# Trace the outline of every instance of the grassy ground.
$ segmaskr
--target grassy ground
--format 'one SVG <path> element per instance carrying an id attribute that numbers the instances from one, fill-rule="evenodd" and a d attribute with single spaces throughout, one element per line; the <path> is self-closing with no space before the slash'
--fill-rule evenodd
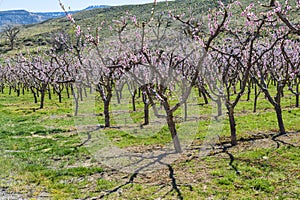
<path id="1" fill-rule="evenodd" d="M 82 137 L 76 131 L 76 120 L 73 116 L 72 101 L 65 98 L 61 104 L 57 103 L 57 98 L 53 96 L 53 100 L 46 100 L 46 108 L 41 110 L 34 110 L 39 106 L 32 103 L 32 97 L 28 94 L 19 96 L 4 94 L 0 94 L 0 143 L 0 188 L 5 188 L 7 192 L 16 193 L 30 199 L 90 199 L 94 198 L 115 199 L 300 199 L 299 181 L 300 175 L 299 167 L 300 113 L 299 109 L 293 108 L 294 101 L 292 96 L 286 95 L 283 101 L 284 110 L 283 114 L 288 134 L 275 138 L 277 129 L 276 116 L 268 102 L 261 97 L 259 101 L 257 113 L 252 113 L 252 102 L 243 100 L 237 109 L 237 117 L 239 145 L 235 147 L 229 147 L 229 130 L 227 120 L 222 121 L 223 125 L 218 133 L 219 139 L 214 147 L 209 150 L 207 156 L 203 156 L 201 145 L 211 124 L 210 115 L 213 111 L 210 105 L 199 106 L 194 103 L 189 105 L 192 109 L 189 115 L 200 114 L 199 128 L 191 127 L 187 130 L 196 133 L 193 144 L 172 164 L 160 162 L 160 169 L 147 173 L 128 173 L 117 171 L 100 163 L 82 143 Z M 142 152 L 170 142 L 167 128 L 160 124 L 161 128 L 155 134 L 149 135 L 145 134 L 141 136 L 133 133 L 131 129 L 120 122 L 125 117 L 116 111 L 125 109 L 114 100 L 112 104 L 114 125 L 122 127 L 105 129 L 105 135 L 118 147 Z M 138 124 L 142 121 L 142 104 L 138 101 L 137 112 L 127 112 L 131 119 Z M 129 101 L 125 100 L 126 109 L 131 110 Z M 103 115 L 96 118 L 101 125 L 103 121 Z M 196 103 L 202 103 L 202 99 L 198 99 Z M 177 114 L 182 114 L 181 109 Z"/>

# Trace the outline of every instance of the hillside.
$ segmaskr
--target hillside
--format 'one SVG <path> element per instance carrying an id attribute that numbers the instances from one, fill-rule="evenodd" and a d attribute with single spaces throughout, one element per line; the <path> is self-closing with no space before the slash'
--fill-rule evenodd
<path id="1" fill-rule="evenodd" d="M 51 41 L 54 35 L 61 32 L 69 32 L 73 27 L 66 17 L 64 12 L 52 13 L 32 13 L 22 10 L 24 11 L 7 11 L 0 13 L 0 28 L 2 23 L 18 23 L 18 19 L 27 20 L 26 24 L 22 26 L 16 42 L 16 49 L 11 50 L 5 37 L 0 37 L 0 52 L 4 56 L 13 55 L 20 52 L 20 51 L 25 52 L 28 50 L 33 51 L 37 48 L 43 48 L 51 45 Z M 87 27 L 93 27 L 93 30 L 100 26 L 102 21 L 111 21 L 114 19 L 118 19 L 127 12 L 138 17 L 138 20 L 149 19 L 153 6 L 153 2 L 148 4 L 117 6 L 91 6 L 81 11 L 75 12 L 71 12 L 77 23 L 84 29 Z M 177 1 L 163 2 L 159 2 L 155 8 L 155 13 L 157 14 L 171 10 L 174 15 L 185 13 L 187 17 L 191 11 L 194 16 L 201 16 L 210 9 L 214 9 L 217 5 L 217 1 L 201 0 L 175 0 Z M 241 2 L 244 6 L 250 2 L 243 0 Z M 231 2 L 227 0 L 223 0 L 224 3 Z M 297 13 L 294 13 L 295 19 L 297 19 Z M 265 3 L 268 1 L 264 0 L 260 3 Z M 101 34 L 110 34 L 109 32 Z"/>
<path id="2" fill-rule="evenodd" d="M 71 30 L 72 26 L 66 17 L 58 17 L 66 14 L 62 13 L 50 13 L 41 15 L 41 13 L 30 13 L 23 10 L 23 18 L 28 19 L 28 24 L 23 26 L 16 42 L 17 49 L 10 51 L 6 40 L 2 37 L 0 41 L 0 52 L 6 54 L 10 55 L 20 51 L 26 52 L 28 49 L 32 49 L 44 47 L 50 45 L 53 34 L 58 32 Z M 137 16 L 141 19 L 145 19 L 149 17 L 153 6 L 152 2 L 149 4 L 135 5 L 117 6 L 101 8 L 93 7 L 89 7 L 82 11 L 74 13 L 72 14 L 77 23 L 83 27 L 98 27 L 103 20 L 108 20 L 117 19 L 128 11 L 130 13 Z M 189 0 L 187 1 L 180 1 L 162 2 L 158 3 L 155 9 L 157 13 L 165 12 L 167 10 L 172 10 L 176 13 L 181 13 L 185 11 L 189 8 L 192 8 L 198 14 L 206 11 L 210 8 L 214 7 L 216 4 L 211 1 L 205 0 Z M 52 18 L 56 16 L 59 18 L 49 19 Z M 22 16 L 16 18 L 16 20 L 22 17 Z M 7 12 L 5 16 L 9 16 Z M 7 19 L 11 19 L 11 17 L 7 17 Z"/>

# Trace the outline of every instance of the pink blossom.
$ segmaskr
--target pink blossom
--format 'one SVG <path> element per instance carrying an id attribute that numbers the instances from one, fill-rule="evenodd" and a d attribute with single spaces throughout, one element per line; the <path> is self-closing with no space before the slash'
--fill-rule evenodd
<path id="1" fill-rule="evenodd" d="M 131 18 L 132 24 L 133 22 L 136 26 L 137 22 L 136 16 L 132 16 Z"/>
<path id="2" fill-rule="evenodd" d="M 235 4 L 241 6 L 241 2 L 240 1 L 236 1 Z"/>
<path id="3" fill-rule="evenodd" d="M 76 36 L 78 37 L 80 35 L 81 31 L 81 29 L 79 25 L 77 25 L 76 28 Z"/>
<path id="4" fill-rule="evenodd" d="M 72 18 L 72 14 L 68 14 L 67 16 L 68 20 L 69 20 L 73 23 L 75 23 L 75 21 L 73 17 Z"/>
<path id="5" fill-rule="evenodd" d="M 67 17 L 70 21 L 71 20 L 73 19 L 72 14 L 68 14 Z"/>

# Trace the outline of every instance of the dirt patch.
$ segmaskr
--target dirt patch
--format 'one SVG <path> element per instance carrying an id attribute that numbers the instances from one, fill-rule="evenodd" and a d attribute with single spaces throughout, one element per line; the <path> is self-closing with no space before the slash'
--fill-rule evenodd
<path id="1" fill-rule="evenodd" d="M 9 192 L 5 189 L 4 188 L 0 188 L 0 200 L 16 199 L 20 200 L 24 200 L 27 199 L 21 196 L 23 195 L 18 194 L 14 194 Z"/>
<path id="2" fill-rule="evenodd" d="M 199 148 L 194 147 L 189 150 L 183 154 L 173 163 L 171 167 L 176 171 L 176 176 L 178 184 L 195 183 L 200 181 L 204 182 L 210 179 L 211 176 L 209 172 L 213 167 L 202 160 L 206 158 L 201 153 Z M 258 138 L 255 136 L 253 140 L 249 139 L 246 141 L 239 141 L 238 145 L 234 147 L 231 147 L 227 150 L 232 154 L 245 152 L 257 149 L 266 148 L 278 148 L 278 142 L 279 146 L 284 145 L 289 145 L 299 147 L 300 141 L 300 132 L 296 132 L 294 133 L 289 133 L 281 136 L 275 137 L 271 135 L 266 138 Z M 170 169 L 168 164 L 162 164 L 162 168 L 156 171 L 148 173 L 142 173 L 137 175 L 133 182 L 141 184 L 160 185 L 166 184 L 170 178 Z M 131 175 L 113 170 L 111 170 L 102 177 L 108 180 L 122 180 L 125 182 L 129 180 Z M 213 148 L 212 148 L 208 156 L 212 156 L 217 159 L 229 159 L 228 155 L 224 151 L 224 144 L 218 144 Z M 137 147 L 130 147 L 129 149 L 133 151 L 137 151 L 142 152 L 148 151 L 152 146 L 141 146 Z M 190 162 L 198 163 L 193 166 L 192 172 L 190 166 Z M 155 146 L 156 149 L 160 146 Z"/>

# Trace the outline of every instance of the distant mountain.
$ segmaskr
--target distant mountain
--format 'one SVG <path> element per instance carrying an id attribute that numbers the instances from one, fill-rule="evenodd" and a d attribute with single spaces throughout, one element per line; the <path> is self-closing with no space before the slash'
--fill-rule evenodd
<path id="1" fill-rule="evenodd" d="M 41 22 L 42 21 L 47 19 L 43 16 L 38 14 L 27 12 L 29 11 L 23 10 L 11 10 L 9 11 L 1 11 L 0 14 L 0 27 L 2 27 L 8 24 L 29 24 Z"/>
<path id="2" fill-rule="evenodd" d="M 25 10 L 11 10 L 7 11 L 0 11 L 0 29 L 6 25 L 16 25 L 14 24 L 23 25 L 39 23 L 45 21 L 49 19 L 57 18 L 65 16 L 65 12 L 29 12 Z M 106 8 L 110 6 L 102 5 L 97 5 L 93 6 L 90 6 L 82 10 L 90 10 L 98 8 Z M 69 13 L 75 13 L 81 11 L 79 10 L 77 11 L 72 11 Z"/>
<path id="3" fill-rule="evenodd" d="M 103 8 L 107 8 L 111 6 L 103 5 L 94 5 L 90 6 L 83 10 L 89 10 Z"/>

